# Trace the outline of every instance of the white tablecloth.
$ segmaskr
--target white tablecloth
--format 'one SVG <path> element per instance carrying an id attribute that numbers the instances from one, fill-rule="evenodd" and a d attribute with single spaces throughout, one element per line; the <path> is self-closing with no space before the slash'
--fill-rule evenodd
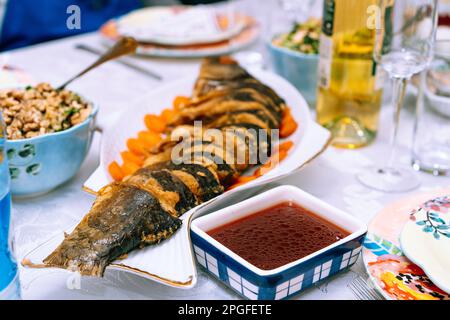
<path id="1" fill-rule="evenodd" d="M 386 194 L 367 189 L 356 181 L 355 174 L 366 166 L 382 163 L 385 159 L 389 130 L 391 126 L 391 109 L 386 102 L 381 115 L 379 134 L 375 143 L 368 147 L 354 151 L 330 148 L 300 172 L 279 183 L 295 185 L 333 205 L 339 207 L 367 223 L 384 206 L 391 201 L 407 194 Z M 80 290 L 72 290 L 67 287 L 67 274 L 59 271 L 32 270 L 19 267 L 24 299 L 217 299 L 240 299 L 237 295 L 203 272 L 199 270 L 199 281 L 195 288 L 188 290 L 174 289 L 128 274 L 108 271 L 103 279 L 82 278 Z M 100 136 L 96 136 L 88 156 L 76 177 L 55 191 L 41 197 L 14 201 L 16 244 L 19 261 L 28 252 L 57 232 L 75 224 L 90 208 L 93 197 L 81 190 L 82 183 L 94 170 L 98 163 Z M 125 108 L 137 97 L 172 80 L 197 70 L 199 60 L 180 60 L 145 58 L 130 58 L 136 63 L 159 72 L 165 77 L 163 82 L 156 81 L 114 62 L 106 64 L 71 85 L 71 89 L 81 93 L 101 106 L 99 116 L 100 120 L 115 110 Z M 37 81 L 45 81 L 58 85 L 94 60 L 94 55 L 74 49 L 75 43 L 85 43 L 99 47 L 100 41 L 98 34 L 89 34 L 39 45 L 8 53 L 8 64 L 21 68 L 32 75 Z M 297 297 L 297 299 L 356 299 L 347 286 L 357 274 L 366 275 L 360 258 L 356 265 L 348 272 L 343 273 Z M 400 136 L 400 148 L 397 161 L 406 166 L 410 160 L 410 151 L 414 100 L 409 96 L 402 117 Z M 418 191 L 450 186 L 450 179 L 419 173 L 422 184 Z M 264 47 L 259 44 L 253 50 Z"/>

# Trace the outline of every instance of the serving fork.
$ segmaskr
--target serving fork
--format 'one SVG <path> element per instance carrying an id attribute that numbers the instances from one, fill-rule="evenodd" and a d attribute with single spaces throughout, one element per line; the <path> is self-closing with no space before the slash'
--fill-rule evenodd
<path id="1" fill-rule="evenodd" d="M 353 293 L 358 300 L 384 300 L 384 298 L 374 289 L 369 286 L 369 281 L 371 280 L 366 279 L 359 275 L 357 275 L 347 286 Z"/>

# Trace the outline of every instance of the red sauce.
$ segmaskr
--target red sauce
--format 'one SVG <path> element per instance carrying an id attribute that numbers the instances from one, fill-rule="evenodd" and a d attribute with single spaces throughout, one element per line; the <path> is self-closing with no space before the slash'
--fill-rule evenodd
<path id="1" fill-rule="evenodd" d="M 252 264 L 264 270 L 271 270 L 304 257 L 329 245 L 349 235 L 349 233 L 300 206 L 290 202 L 284 202 L 207 232 L 210 236 Z"/>
<path id="2" fill-rule="evenodd" d="M 439 16 L 438 25 L 441 26 L 450 26 L 450 16 L 448 13 L 447 15 L 443 15 Z"/>

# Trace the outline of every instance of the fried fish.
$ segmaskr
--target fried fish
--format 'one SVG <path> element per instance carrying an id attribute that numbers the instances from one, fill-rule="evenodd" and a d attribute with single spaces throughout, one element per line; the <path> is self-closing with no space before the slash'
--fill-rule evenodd
<path id="1" fill-rule="evenodd" d="M 226 187 L 244 171 L 256 163 L 250 161 L 253 155 L 248 150 L 270 149 L 270 137 L 263 140 L 253 132 L 263 128 L 266 132 L 280 127 L 282 113 L 285 107 L 284 102 L 273 90 L 257 80 L 235 62 L 225 57 L 206 59 L 202 65 L 199 77 L 195 85 L 191 103 L 182 109 L 179 116 L 169 124 L 167 135 L 181 128 L 190 130 L 195 121 L 202 120 L 205 127 L 219 130 L 233 143 L 223 143 L 202 137 L 190 136 L 184 143 L 188 142 L 188 146 L 183 148 L 184 154 L 176 156 L 173 151 L 177 144 L 169 141 L 161 144 L 145 162 L 144 167 L 122 181 L 112 183 L 101 189 L 90 211 L 77 226 L 64 240 L 44 261 L 47 266 L 63 268 L 79 272 L 84 275 L 102 276 L 106 267 L 119 257 L 137 248 L 156 244 L 172 236 L 182 224 L 180 216 L 194 207 L 223 193 Z M 239 154 L 245 154 L 243 161 L 238 161 Z"/>

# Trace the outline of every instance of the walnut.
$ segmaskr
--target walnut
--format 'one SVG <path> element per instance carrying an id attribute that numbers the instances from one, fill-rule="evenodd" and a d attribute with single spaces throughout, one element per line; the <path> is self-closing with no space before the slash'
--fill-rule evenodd
<path id="1" fill-rule="evenodd" d="M 92 111 L 91 106 L 80 99 L 78 95 L 68 90 L 58 91 L 54 89 L 47 83 L 41 83 L 34 87 L 29 87 L 25 89 L 3 90 L 0 91 L 0 106 L 7 128 L 6 130 L 8 139 L 23 139 L 67 129 L 84 121 L 89 116 Z"/>

